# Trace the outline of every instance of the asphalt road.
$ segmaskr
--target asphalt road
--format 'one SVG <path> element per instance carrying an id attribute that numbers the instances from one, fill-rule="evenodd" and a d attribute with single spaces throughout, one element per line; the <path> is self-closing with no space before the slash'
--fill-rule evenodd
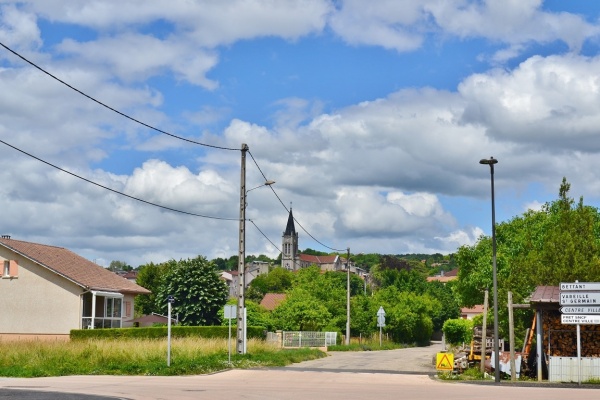
<path id="1" fill-rule="evenodd" d="M 391 400 L 409 399 L 414 400 L 492 399 L 509 398 L 535 400 L 567 399 L 571 400 L 594 399 L 600 397 L 600 391 L 575 386 L 563 387 L 511 385 L 507 383 L 479 385 L 442 381 L 432 378 L 433 368 L 432 358 L 439 349 L 438 344 L 430 347 L 389 351 L 347 353 L 336 352 L 323 359 L 305 362 L 282 368 L 231 370 L 209 375 L 166 377 L 136 376 L 76 376 L 26 379 L 22 378 L 0 378 L 0 400 L 7 394 L 11 399 L 44 400 L 64 399 L 76 400 L 133 399 L 139 400 L 192 399 L 230 400 L 245 399 L 269 399 L 286 400 L 327 399 L 360 400 L 364 399 Z M 105 396 L 88 398 L 84 395 Z M 33 395 L 48 397 L 25 397 Z M 76 394 L 73 398 L 67 394 Z"/>
<path id="2" fill-rule="evenodd" d="M 284 368 L 288 369 L 311 371 L 352 372 L 382 373 L 409 374 L 436 374 L 434 360 L 435 354 L 442 350 L 441 342 L 433 342 L 429 347 L 418 347 L 394 350 L 380 351 L 352 352 L 330 352 L 327 357 L 295 364 Z"/>

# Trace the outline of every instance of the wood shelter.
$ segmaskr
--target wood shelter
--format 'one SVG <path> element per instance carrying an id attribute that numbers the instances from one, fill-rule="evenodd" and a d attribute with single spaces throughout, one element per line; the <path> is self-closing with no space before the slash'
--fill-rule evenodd
<path id="1" fill-rule="evenodd" d="M 530 297 L 531 306 L 536 312 L 537 355 L 543 354 L 548 364 L 550 377 L 553 367 L 556 371 L 558 363 L 563 363 L 570 358 L 577 358 L 577 325 L 562 324 L 560 308 L 560 286 L 538 286 Z M 600 325 L 580 325 L 581 345 L 581 357 L 593 359 L 600 362 Z M 541 380 L 541 361 L 538 357 L 538 380 Z M 556 379 L 568 381 L 565 377 Z M 595 376 L 598 372 L 594 372 L 589 376 Z M 561 366 L 562 371 L 569 368 Z"/>

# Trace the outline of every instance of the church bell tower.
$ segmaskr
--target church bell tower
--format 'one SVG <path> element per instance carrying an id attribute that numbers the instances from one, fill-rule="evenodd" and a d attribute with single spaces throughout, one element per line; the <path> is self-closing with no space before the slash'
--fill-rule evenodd
<path id="1" fill-rule="evenodd" d="M 299 266 L 296 265 L 297 261 L 298 245 L 298 234 L 295 229 L 294 219 L 293 217 L 292 208 L 290 207 L 289 215 L 286 228 L 283 234 L 282 239 L 282 267 L 288 270 L 293 271 L 299 269 Z"/>

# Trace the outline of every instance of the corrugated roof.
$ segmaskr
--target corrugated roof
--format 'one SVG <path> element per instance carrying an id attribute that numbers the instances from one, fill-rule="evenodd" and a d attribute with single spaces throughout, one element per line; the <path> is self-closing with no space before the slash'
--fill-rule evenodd
<path id="1" fill-rule="evenodd" d="M 559 286 L 538 286 L 535 290 L 530 297 L 530 303 L 560 303 L 560 290 Z"/>
<path id="2" fill-rule="evenodd" d="M 266 293 L 260 304 L 261 306 L 270 311 L 274 310 L 278 305 L 286 299 L 286 294 L 274 293 Z"/>
<path id="3" fill-rule="evenodd" d="M 92 290 L 98 290 L 123 293 L 142 294 L 148 294 L 150 291 L 80 256 L 65 248 L 27 242 L 6 238 L 0 238 L 0 245 L 17 253 L 83 287 Z"/>

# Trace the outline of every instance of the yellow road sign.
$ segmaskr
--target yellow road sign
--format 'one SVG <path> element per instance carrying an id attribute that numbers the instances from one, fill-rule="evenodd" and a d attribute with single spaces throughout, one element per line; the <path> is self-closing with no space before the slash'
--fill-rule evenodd
<path id="1" fill-rule="evenodd" d="M 452 371 L 454 366 L 454 354 L 452 353 L 437 353 L 436 360 L 436 369 L 439 370 L 448 371 Z"/>

